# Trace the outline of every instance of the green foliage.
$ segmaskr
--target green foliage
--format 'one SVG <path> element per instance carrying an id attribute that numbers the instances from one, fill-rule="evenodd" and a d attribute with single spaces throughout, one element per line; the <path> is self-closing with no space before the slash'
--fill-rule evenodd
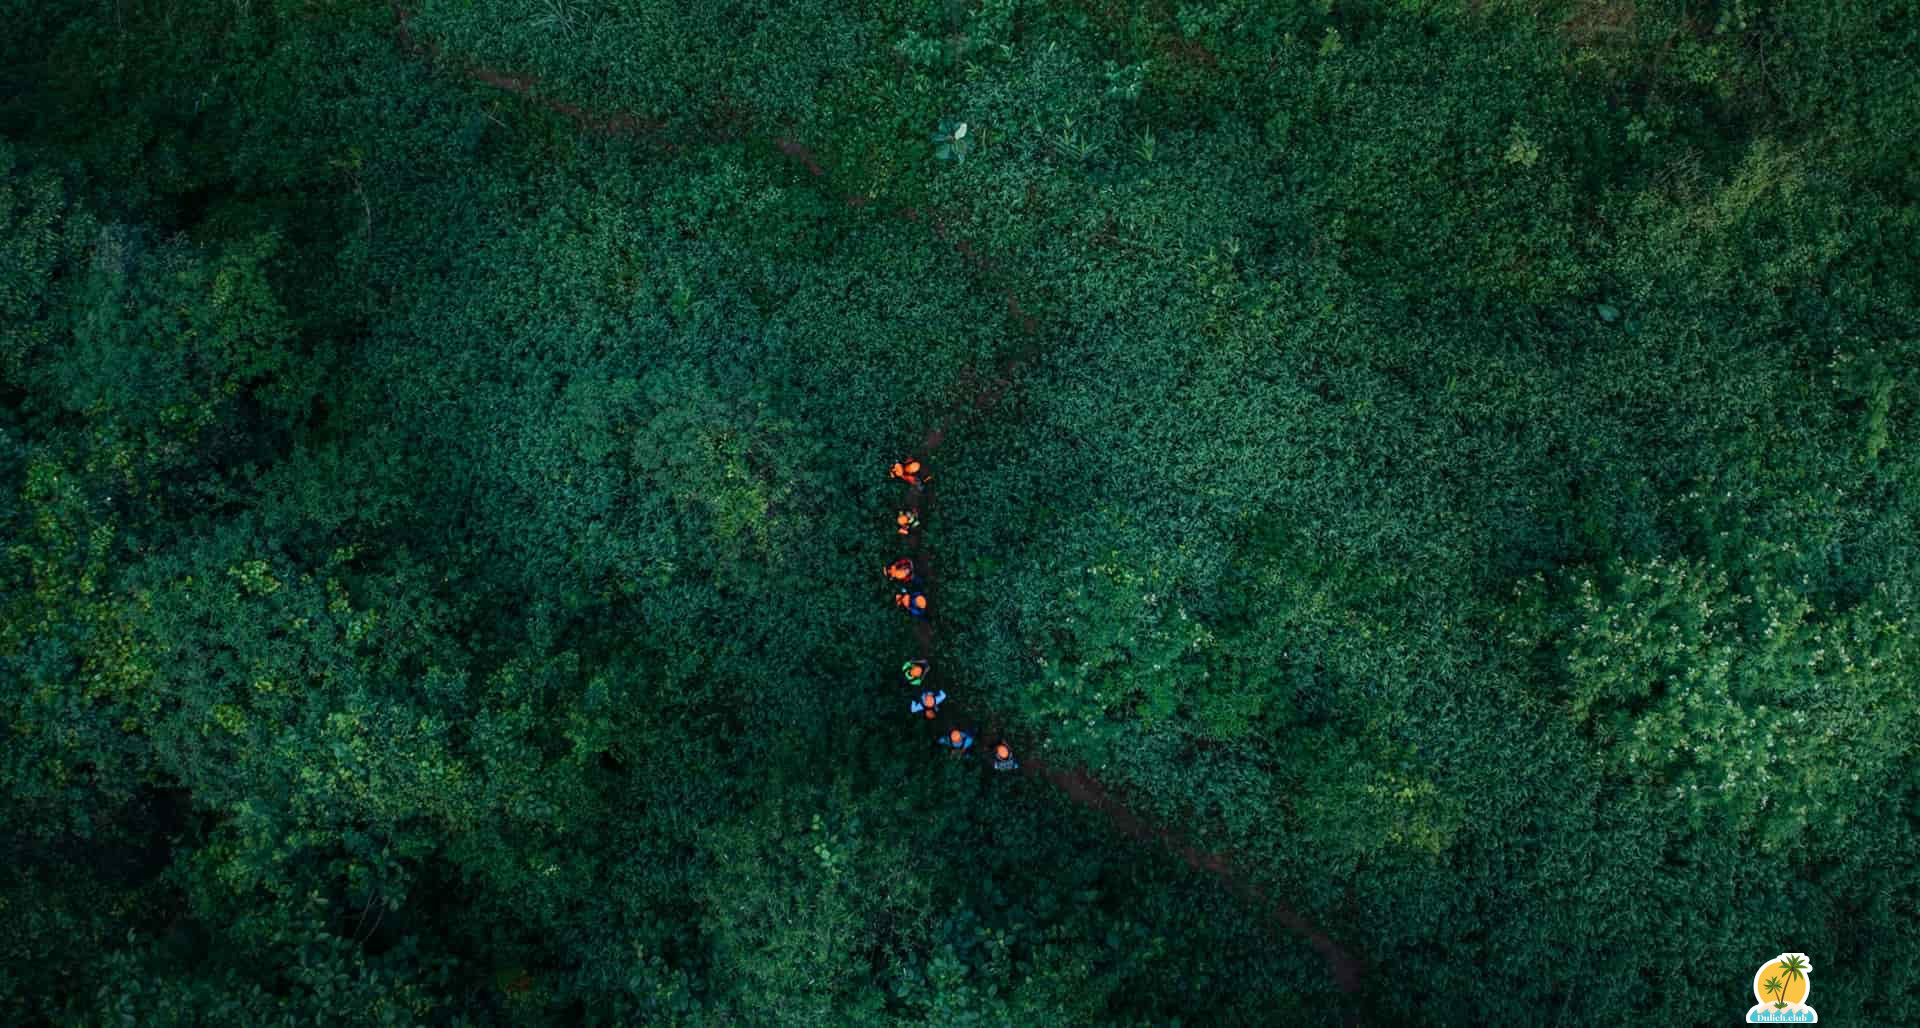
<path id="1" fill-rule="evenodd" d="M 977 138 L 977 133 L 973 136 L 968 136 L 969 126 L 965 122 L 948 119 L 943 119 L 939 129 L 930 136 L 930 141 L 935 144 L 935 157 L 942 160 L 952 160 L 958 163 L 963 163 L 966 155 L 971 149 Z"/>
<path id="2" fill-rule="evenodd" d="M 1334 1024 L 1346 1010 L 1310 951 L 1208 875 L 1133 843 L 1034 775 L 991 775 L 933 755 L 921 723 L 903 726 L 893 669 L 916 648 L 873 573 L 898 553 L 884 464 L 944 427 L 924 529 L 936 608 L 933 667 L 954 712 L 1009 737 L 1029 767 L 1085 768 L 1153 825 L 1172 825 L 1372 962 L 1358 1010 L 1369 1023 L 1547 1023 L 1605 995 L 1646 1024 L 1691 1024 L 1743 986 L 1760 924 L 1815 956 L 1831 1019 L 1912 1024 L 1917 811 L 1911 610 L 1920 597 L 1913 376 L 1920 357 L 1913 13 L 1886 3 L 1385 0 L 1300 4 L 595 2 L 58 2 L 14 12 L 0 131 L 0 838 L 0 1022 L 98 1024 Z"/>
<path id="3" fill-rule="evenodd" d="M 1755 836 L 1764 851 L 1815 833 L 1822 839 L 1844 837 L 1848 824 L 1914 749 L 1907 684 L 1913 680 L 1907 621 L 1884 610 L 1889 597 L 1876 593 L 1840 616 L 1819 611 L 1805 594 L 1762 573 L 1736 588 L 1727 572 L 1699 562 L 1657 560 L 1610 570 L 1611 593 L 1583 579 L 1566 639 L 1555 646 L 1566 656 L 1569 712 L 1587 724 L 1612 772 L 1633 783 L 1677 797 L 1697 828 L 1709 815 L 1724 814 L 1740 834 Z"/>
<path id="4" fill-rule="evenodd" d="M 57 300 L 55 277 L 81 252 L 84 240 L 93 228 L 84 216 L 75 217 L 61 182 L 45 169 L 17 171 L 18 155 L 13 147 L 0 140 L 0 238 L 5 240 L 0 254 L 0 336 L 0 370 L 10 382 L 20 379 L 36 349 L 47 341 L 49 305 Z"/>

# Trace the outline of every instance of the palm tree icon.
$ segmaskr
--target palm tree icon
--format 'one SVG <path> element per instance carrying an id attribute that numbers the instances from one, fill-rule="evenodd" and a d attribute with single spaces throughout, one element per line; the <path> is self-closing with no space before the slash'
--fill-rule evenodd
<path id="1" fill-rule="evenodd" d="M 1780 992 L 1782 1001 L 1775 1003 L 1776 1009 L 1785 1007 L 1784 997 L 1785 989 L 1797 981 L 1804 981 L 1807 964 L 1804 958 L 1796 953 L 1782 956 L 1778 963 L 1782 979 Z"/>
<path id="2" fill-rule="evenodd" d="M 1762 984 L 1761 988 L 1764 993 L 1776 994 L 1776 999 L 1783 999 L 1784 995 L 1785 985 L 1779 975 L 1774 975 L 1766 979 Z M 1776 1009 L 1784 1008 L 1785 1003 L 1781 1001 L 1775 1003 Z"/>

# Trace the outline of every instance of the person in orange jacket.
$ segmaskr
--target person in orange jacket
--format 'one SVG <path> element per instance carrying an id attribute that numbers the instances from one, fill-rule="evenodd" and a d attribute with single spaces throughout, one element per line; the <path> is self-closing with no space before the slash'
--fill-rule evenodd
<path id="1" fill-rule="evenodd" d="M 904 585 L 918 581 L 912 560 L 905 558 L 900 558 L 889 564 L 884 570 L 886 577 L 895 584 Z"/>
<path id="2" fill-rule="evenodd" d="M 910 508 L 897 511 L 895 521 L 898 535 L 905 536 L 909 535 L 911 531 L 919 526 L 920 521 L 917 509 Z"/>
<path id="3" fill-rule="evenodd" d="M 904 481 L 911 486 L 917 488 L 929 479 L 930 475 L 924 473 L 921 461 L 909 457 L 906 461 L 896 462 L 891 466 L 889 475 L 890 479 L 896 479 Z"/>
<path id="4" fill-rule="evenodd" d="M 927 599 L 924 593 L 902 589 L 896 593 L 895 604 L 915 617 L 924 619 L 927 609 Z"/>
<path id="5" fill-rule="evenodd" d="M 1009 745 L 1003 740 L 996 743 L 993 750 L 993 769 L 999 771 L 1008 771 L 1017 769 L 1020 765 L 1018 761 L 1013 757 Z"/>
<path id="6" fill-rule="evenodd" d="M 903 663 L 901 670 L 903 677 L 908 685 L 917 686 L 923 683 L 929 670 L 929 662 L 924 660 L 909 660 Z"/>

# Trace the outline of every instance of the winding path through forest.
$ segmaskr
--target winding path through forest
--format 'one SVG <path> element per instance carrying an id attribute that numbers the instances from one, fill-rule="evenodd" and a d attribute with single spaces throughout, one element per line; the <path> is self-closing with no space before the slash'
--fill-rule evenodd
<path id="1" fill-rule="evenodd" d="M 1337 943 L 1291 907 L 1253 883 L 1221 854 L 1201 850 L 1169 826 L 1154 824 L 1134 812 L 1086 770 L 1061 770 L 1038 758 L 1017 753 L 1026 772 L 1040 776 L 1078 804 L 1104 814 L 1117 831 L 1144 843 L 1163 845 L 1191 867 L 1218 880 L 1231 891 L 1264 911 L 1272 922 L 1305 939 L 1326 960 L 1332 977 L 1351 1005 L 1360 992 L 1367 963 Z M 661 122 L 628 114 L 598 112 L 539 94 L 537 79 L 480 65 L 465 67 L 466 76 L 563 116 L 592 132 L 627 135 L 658 134 L 664 127 Z M 960 414 L 986 415 L 1005 396 L 1028 359 L 1024 353 L 1008 359 L 969 397 L 963 391 Z M 404 54 L 431 60 L 440 57 L 438 47 L 418 41 L 409 27 L 409 14 L 397 0 L 390 0 L 396 37 Z M 772 139 L 773 146 L 816 178 L 827 180 L 827 172 L 810 148 L 792 139 Z M 936 617 L 939 609 L 931 554 L 924 545 L 925 526 L 912 534 L 914 562 L 923 579 Z M 941 219 L 925 218 L 934 232 L 972 266 L 984 267 L 987 263 L 966 238 L 955 238 Z M 1008 288 L 1004 292 L 1008 312 L 1028 337 L 1038 334 L 1038 323 Z M 914 624 L 920 659 L 931 661 L 935 626 L 930 618 Z M 946 425 L 937 423 L 925 432 L 918 457 L 931 456 L 946 438 Z M 915 489 L 924 518 L 931 520 L 935 498 L 923 487 Z M 920 210 L 901 206 L 892 215 L 908 220 L 923 220 Z M 865 206 L 872 198 L 857 194 L 843 197 L 848 206 Z M 1347 1025 L 1362 1024 L 1359 1012 L 1350 1006 L 1342 1018 Z M 681 146 L 664 138 L 653 141 L 660 148 L 675 152 Z M 947 706 L 952 713 L 971 705 L 957 700 Z M 991 731 L 982 734 L 984 744 L 991 745 Z M 998 718 L 986 721 L 997 730 Z"/>

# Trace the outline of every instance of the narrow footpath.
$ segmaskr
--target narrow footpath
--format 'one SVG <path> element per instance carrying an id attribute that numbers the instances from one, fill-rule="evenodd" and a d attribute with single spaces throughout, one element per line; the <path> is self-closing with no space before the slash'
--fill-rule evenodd
<path id="1" fill-rule="evenodd" d="M 1303 938 L 1323 957 L 1341 993 L 1349 998 L 1349 1008 L 1343 1012 L 1343 1023 L 1351 1027 L 1364 1023 L 1354 1004 L 1360 992 L 1367 965 L 1290 907 L 1248 880 L 1220 854 L 1199 849 L 1171 827 L 1153 824 L 1136 814 L 1086 769 L 1062 770 L 1017 748 L 1021 772 L 1037 775 L 1082 806 L 1101 812 L 1119 832 L 1145 844 L 1164 846 L 1192 868 L 1215 878 L 1287 931 Z M 943 609 L 938 600 L 931 552 L 925 543 L 926 524 L 937 524 L 935 480 L 910 491 L 908 502 L 920 508 L 923 525 L 912 533 L 911 556 L 924 584 L 932 614 L 914 624 L 919 659 L 932 663 L 936 623 Z M 1016 360 L 1007 362 L 963 408 L 962 414 L 986 415 L 1009 390 L 1022 364 Z M 946 705 L 949 726 L 988 725 L 988 730 L 978 733 L 977 744 L 990 747 L 999 736 L 1002 719 L 989 715 L 962 716 L 961 712 L 976 705 L 957 698 Z M 936 452 L 947 435 L 944 425 L 938 423 L 926 431 L 915 457 L 926 459 Z"/>

